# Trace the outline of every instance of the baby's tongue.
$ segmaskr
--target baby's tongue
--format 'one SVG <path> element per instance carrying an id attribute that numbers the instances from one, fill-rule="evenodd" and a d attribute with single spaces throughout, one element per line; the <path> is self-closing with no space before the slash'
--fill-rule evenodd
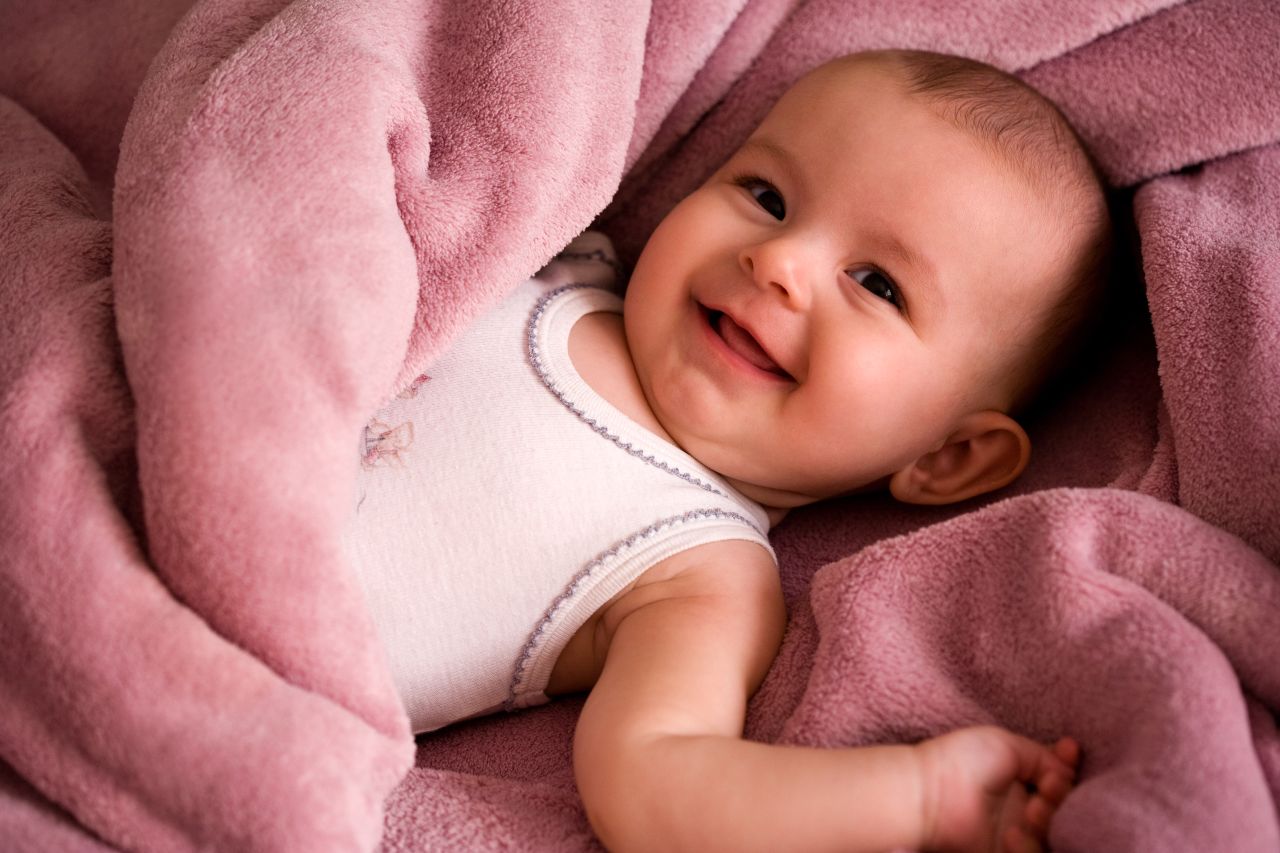
<path id="1" fill-rule="evenodd" d="M 770 358 L 750 333 L 740 326 L 726 314 L 721 313 L 718 318 L 717 329 L 720 335 L 733 350 L 749 362 L 765 371 L 778 373 L 782 372 L 780 366 Z"/>

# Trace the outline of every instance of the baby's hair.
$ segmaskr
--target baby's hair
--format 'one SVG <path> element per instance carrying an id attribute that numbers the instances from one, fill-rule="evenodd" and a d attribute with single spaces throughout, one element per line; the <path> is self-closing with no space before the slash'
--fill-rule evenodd
<path id="1" fill-rule="evenodd" d="M 924 51 L 894 49 L 852 55 L 849 59 L 881 61 L 900 73 L 909 93 L 924 99 L 946 121 L 977 139 L 1031 184 L 1041 196 L 1055 201 L 1069 229 L 1060 243 L 1070 255 L 1062 281 L 1045 283 L 1058 288 L 1060 294 L 1039 317 L 1030 319 L 1013 373 L 1010 412 L 1025 410 L 1043 388 L 1074 362 L 1099 317 L 1114 263 L 1115 240 L 1101 173 L 1074 128 L 1056 105 L 1014 75 L 973 59 Z"/>

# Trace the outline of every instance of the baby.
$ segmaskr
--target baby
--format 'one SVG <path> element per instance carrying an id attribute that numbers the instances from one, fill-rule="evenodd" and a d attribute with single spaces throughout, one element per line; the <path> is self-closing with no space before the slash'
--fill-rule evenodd
<path id="1" fill-rule="evenodd" d="M 366 432 L 358 509 L 347 542 L 415 732 L 564 693 L 590 690 L 574 736 L 575 777 L 592 826 L 610 849 L 1039 850 L 1056 809 L 1071 788 L 1080 749 L 1067 737 L 1048 747 L 996 726 L 963 729 L 914 745 L 819 749 L 766 745 L 742 739 L 745 708 L 779 647 L 786 618 L 768 530 L 791 508 L 850 492 L 884 488 L 903 503 L 944 504 L 980 495 L 1012 482 L 1027 465 L 1031 443 L 1015 417 L 1067 352 L 1098 291 L 1110 233 L 1103 193 L 1087 157 L 1058 110 L 1016 80 L 977 62 L 917 52 L 881 50 L 829 62 L 798 81 L 722 167 L 664 218 L 638 258 L 623 301 L 601 287 L 527 282 L 479 322 L 423 378 L 380 412 Z"/>

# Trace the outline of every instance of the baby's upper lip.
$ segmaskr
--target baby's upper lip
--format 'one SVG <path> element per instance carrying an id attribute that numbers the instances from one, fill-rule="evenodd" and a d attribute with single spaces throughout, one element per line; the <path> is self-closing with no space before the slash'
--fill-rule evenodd
<path id="1" fill-rule="evenodd" d="M 725 314 L 735 323 L 752 336 L 767 356 L 794 380 L 794 373 L 788 365 L 779 357 L 775 344 L 771 344 L 767 339 L 760 334 L 760 324 L 756 321 L 746 317 L 726 307 L 704 302 L 703 307 L 709 311 Z"/>

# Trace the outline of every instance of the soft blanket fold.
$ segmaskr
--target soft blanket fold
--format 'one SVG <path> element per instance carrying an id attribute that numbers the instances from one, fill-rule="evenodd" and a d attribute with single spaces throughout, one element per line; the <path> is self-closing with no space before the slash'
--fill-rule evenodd
<path id="1" fill-rule="evenodd" d="M 720 163 L 792 80 L 821 60 L 856 49 L 901 45 L 967 53 L 1020 72 L 1064 107 L 1115 184 L 1131 191 L 1149 312 L 1129 319 L 1090 374 L 1032 424 L 1037 459 L 1020 485 L 986 505 L 909 512 L 877 498 L 830 503 L 793 516 L 775 534 L 793 617 L 781 655 L 749 712 L 751 738 L 835 746 L 917 738 L 969 723 L 994 720 L 1040 738 L 1071 732 L 1086 748 L 1081 784 L 1062 809 L 1051 840 L 1061 850 L 1273 850 L 1280 847 L 1280 639 L 1280 131 L 1280 20 L 1267 0 L 1101 0 L 1072 4 L 708 0 L 653 3 L 255 0 L 34 4 L 0 1 L 0 557 L 0 834 L 22 849 L 371 849 L 566 848 L 593 847 L 567 763 L 576 703 L 454 727 L 414 746 L 336 538 L 350 500 L 355 442 L 365 418 L 396 387 L 422 371 L 465 323 L 597 217 L 631 258 L 665 210 Z"/>

